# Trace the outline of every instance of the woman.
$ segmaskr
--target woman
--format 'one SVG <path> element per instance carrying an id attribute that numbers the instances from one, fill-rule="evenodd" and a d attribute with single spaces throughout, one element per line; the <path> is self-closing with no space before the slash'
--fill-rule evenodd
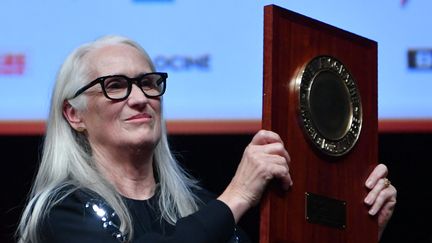
<path id="1" fill-rule="evenodd" d="M 137 43 L 122 37 L 108 36 L 77 48 L 67 59 L 60 70 L 53 93 L 49 119 L 41 164 L 19 226 L 19 242 L 247 242 L 247 238 L 234 225 L 248 209 L 258 203 L 268 181 L 278 178 L 285 189 L 292 185 L 288 165 L 290 158 L 278 135 L 269 131 L 261 131 L 256 134 L 245 151 L 234 178 L 221 195 L 216 200 L 204 190 L 177 164 L 168 147 L 165 123 L 162 116 L 161 97 L 165 90 L 167 73 L 157 73 L 148 55 Z M 364 201 L 371 206 L 371 214 L 380 213 L 382 219 L 380 225 L 384 226 L 390 217 L 394 206 L 396 192 L 392 186 L 384 187 L 387 170 L 382 164 L 375 169 L 368 181 L 371 192 Z"/>

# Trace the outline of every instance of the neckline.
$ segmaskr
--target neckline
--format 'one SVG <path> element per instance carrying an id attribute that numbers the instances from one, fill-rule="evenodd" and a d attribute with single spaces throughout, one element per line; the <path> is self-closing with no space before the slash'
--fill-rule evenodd
<path id="1" fill-rule="evenodd" d="M 155 191 L 152 196 L 146 199 L 136 199 L 127 197 L 123 195 L 120 196 L 127 201 L 135 203 L 141 203 L 152 202 L 156 200 L 157 191 L 156 193 Z"/>

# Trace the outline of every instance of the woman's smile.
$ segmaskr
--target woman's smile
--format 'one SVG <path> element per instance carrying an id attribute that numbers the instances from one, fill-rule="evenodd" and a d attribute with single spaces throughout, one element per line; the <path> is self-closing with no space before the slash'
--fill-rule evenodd
<path id="1" fill-rule="evenodd" d="M 152 120 L 153 116 L 147 113 L 140 113 L 135 115 L 134 115 L 127 118 L 126 121 L 129 122 L 148 122 Z"/>

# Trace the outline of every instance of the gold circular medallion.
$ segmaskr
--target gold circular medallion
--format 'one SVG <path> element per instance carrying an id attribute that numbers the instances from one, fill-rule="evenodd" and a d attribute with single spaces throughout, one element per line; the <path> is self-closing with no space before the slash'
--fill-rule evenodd
<path id="1" fill-rule="evenodd" d="M 332 156 L 340 156 L 349 152 L 358 140 L 361 129 L 362 121 L 362 111 L 360 95 L 355 80 L 343 63 L 331 56 L 317 56 L 303 67 L 297 80 L 297 88 L 299 95 L 299 106 L 301 121 L 306 135 L 319 151 Z"/>

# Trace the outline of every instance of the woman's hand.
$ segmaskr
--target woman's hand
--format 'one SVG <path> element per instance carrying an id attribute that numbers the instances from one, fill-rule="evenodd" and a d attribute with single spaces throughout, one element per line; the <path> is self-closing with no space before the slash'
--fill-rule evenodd
<path id="1" fill-rule="evenodd" d="M 251 207 L 257 204 L 260 200 L 265 188 L 269 181 L 275 178 L 279 179 L 284 189 L 288 189 L 292 184 L 291 178 L 288 165 L 290 161 L 289 155 L 285 148 L 281 139 L 278 134 L 270 131 L 260 130 L 253 138 L 251 142 L 245 149 L 242 159 L 232 180 L 222 195 L 218 199 L 224 202 L 230 207 L 237 222 L 244 213 Z"/>
<path id="2" fill-rule="evenodd" d="M 379 164 L 375 168 L 366 181 L 365 185 L 370 191 L 364 200 L 364 201 L 369 207 L 369 215 L 378 215 L 379 239 L 384 229 L 391 217 L 393 213 L 396 204 L 396 200 L 397 192 L 395 188 L 386 177 L 388 173 L 387 167 L 383 164 Z"/>

